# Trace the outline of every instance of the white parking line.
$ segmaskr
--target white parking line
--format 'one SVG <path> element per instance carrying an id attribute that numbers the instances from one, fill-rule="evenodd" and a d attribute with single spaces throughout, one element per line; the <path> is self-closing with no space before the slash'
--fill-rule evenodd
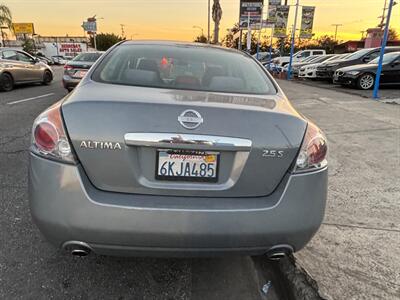
<path id="1" fill-rule="evenodd" d="M 48 93 L 50 94 L 46 94 L 34 97 L 23 99 L 15 101 L 14 101 L 7 103 L 8 105 L 12 105 L 24 102 L 38 99 L 47 97 L 55 94 L 53 93 Z"/>

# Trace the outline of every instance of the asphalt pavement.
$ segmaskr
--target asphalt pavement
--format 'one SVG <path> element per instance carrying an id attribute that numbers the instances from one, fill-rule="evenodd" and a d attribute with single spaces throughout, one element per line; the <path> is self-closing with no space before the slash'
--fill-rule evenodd
<path id="1" fill-rule="evenodd" d="M 61 83 L 62 67 L 55 67 L 56 78 L 50 86 L 33 85 L 17 87 L 14 91 L 7 93 L 0 93 L 0 299 L 279 299 L 278 295 L 282 284 L 281 280 L 269 263 L 263 259 L 255 261 L 248 257 L 241 257 L 173 259 L 119 258 L 92 255 L 85 258 L 77 258 L 48 244 L 33 224 L 30 217 L 27 193 L 27 178 L 28 152 L 32 123 L 39 113 L 66 95 Z M 262 293 L 262 287 L 269 283 L 267 294 Z"/>
<path id="2" fill-rule="evenodd" d="M 298 111 L 302 113 L 321 127 L 327 135 L 329 146 L 329 187 L 328 200 L 324 224 L 309 245 L 303 250 L 296 254 L 299 264 L 308 270 L 310 275 L 317 281 L 322 294 L 331 299 L 400 299 L 400 178 L 400 105 L 383 103 L 358 95 L 349 94 L 349 91 L 311 83 L 306 85 L 296 81 L 290 82 L 279 79 L 279 83 Z M 393 89 L 382 90 L 381 95 L 393 94 L 400 97 L 400 90 Z"/>
<path id="3" fill-rule="evenodd" d="M 291 298 L 282 292 L 287 287 L 276 266 L 263 259 L 253 259 L 246 257 L 171 259 L 117 258 L 92 255 L 85 258 L 76 258 L 48 244 L 31 221 L 27 195 L 27 170 L 31 128 L 34 118 L 43 110 L 66 95 L 60 81 L 62 69 L 57 67 L 55 80 L 51 86 L 25 86 L 8 93 L 0 93 L 0 299 L 266 299 Z M 325 220 L 319 232 L 308 246 L 295 255 L 299 266 L 305 268 L 315 281 L 304 275 L 301 270 L 288 267 L 289 277 L 294 282 L 303 280 L 313 286 L 318 285 L 323 295 L 333 299 L 400 299 L 400 261 L 397 254 L 400 244 L 400 181 L 400 106 L 381 103 L 359 96 L 324 88 L 300 84 L 295 82 L 278 81 L 298 110 L 322 127 L 327 134 L 330 145 L 330 173 L 329 196 Z M 305 297 L 303 292 L 298 292 L 298 298 L 312 299 L 317 296 Z M 263 287 L 268 290 L 266 295 L 261 292 Z"/>

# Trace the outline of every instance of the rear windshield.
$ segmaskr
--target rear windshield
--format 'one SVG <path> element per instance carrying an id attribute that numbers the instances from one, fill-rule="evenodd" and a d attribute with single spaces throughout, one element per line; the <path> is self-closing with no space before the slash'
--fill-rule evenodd
<path id="1" fill-rule="evenodd" d="M 80 54 L 73 59 L 73 61 L 84 62 L 94 62 L 103 54 L 99 53 L 84 53 Z"/>
<path id="2" fill-rule="evenodd" d="M 96 69 L 92 77 L 93 80 L 106 83 L 162 88 L 220 92 L 254 94 L 275 94 L 276 90 L 263 69 L 251 58 L 243 54 L 219 49 L 182 45 L 122 45 L 114 49 Z"/>

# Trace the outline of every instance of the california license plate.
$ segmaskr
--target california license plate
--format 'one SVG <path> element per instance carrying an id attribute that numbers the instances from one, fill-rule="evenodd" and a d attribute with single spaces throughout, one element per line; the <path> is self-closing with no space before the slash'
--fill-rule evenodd
<path id="1" fill-rule="evenodd" d="M 202 151 L 180 150 L 159 150 L 157 153 L 157 158 L 156 179 L 163 180 L 188 181 L 207 182 L 217 182 L 218 178 L 218 174 L 219 152 Z"/>

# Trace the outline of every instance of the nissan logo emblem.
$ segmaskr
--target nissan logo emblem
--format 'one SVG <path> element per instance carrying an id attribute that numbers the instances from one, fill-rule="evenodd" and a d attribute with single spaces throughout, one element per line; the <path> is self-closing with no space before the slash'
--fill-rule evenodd
<path id="1" fill-rule="evenodd" d="M 178 120 L 179 122 L 184 128 L 189 129 L 195 129 L 199 127 L 203 122 L 203 119 L 199 112 L 189 109 L 190 110 L 186 110 L 179 115 Z"/>

